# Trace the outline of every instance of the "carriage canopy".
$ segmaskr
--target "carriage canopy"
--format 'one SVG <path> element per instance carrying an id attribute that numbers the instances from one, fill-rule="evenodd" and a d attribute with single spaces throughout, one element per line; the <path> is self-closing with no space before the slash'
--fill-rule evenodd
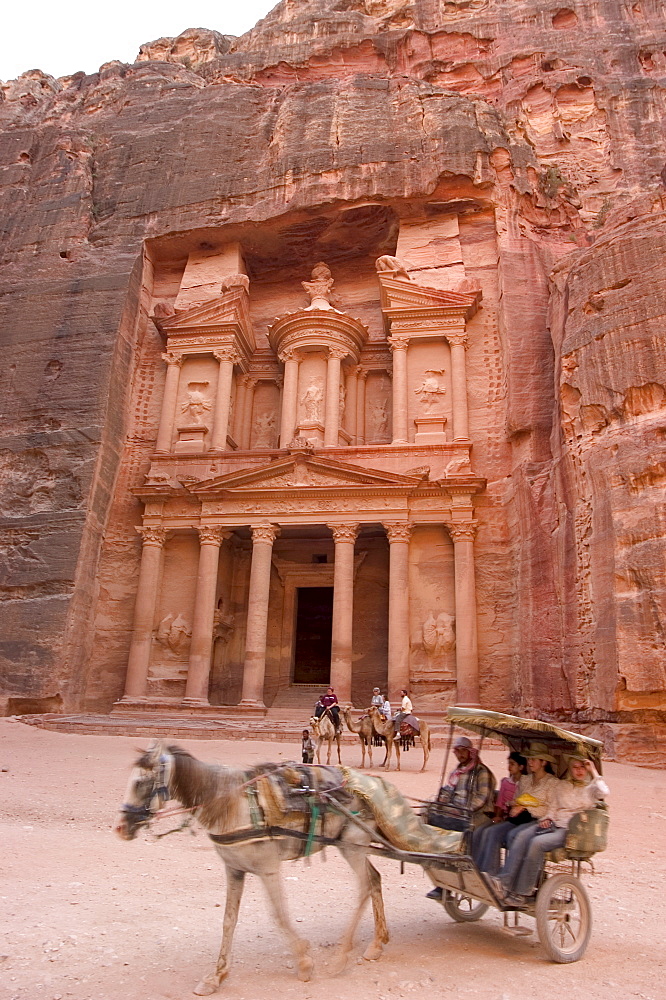
<path id="1" fill-rule="evenodd" d="M 486 710 L 453 706 L 448 709 L 446 718 L 451 724 L 484 737 L 498 739 L 513 751 L 523 752 L 531 741 L 538 741 L 544 743 L 557 755 L 577 754 L 591 760 L 601 774 L 601 756 L 604 744 L 598 740 L 562 729 L 551 723 L 538 720 L 528 719 Z"/>

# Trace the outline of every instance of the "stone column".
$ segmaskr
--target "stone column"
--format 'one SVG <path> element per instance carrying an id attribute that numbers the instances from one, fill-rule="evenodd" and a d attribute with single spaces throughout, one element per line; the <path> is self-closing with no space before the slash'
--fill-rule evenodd
<path id="1" fill-rule="evenodd" d="M 339 428 L 340 424 L 339 415 L 340 389 L 341 359 L 349 353 L 345 348 L 329 348 L 327 363 L 327 370 L 324 430 L 324 447 L 337 447 L 339 443 Z"/>
<path id="2" fill-rule="evenodd" d="M 330 684 L 335 688 L 340 704 L 351 706 L 352 661 L 353 603 L 354 575 L 354 546 L 359 526 L 357 522 L 352 524 L 329 524 L 333 534 L 335 545 L 333 610 L 332 615 L 332 642 Z"/>
<path id="3" fill-rule="evenodd" d="M 234 363 L 238 360 L 236 352 L 231 347 L 226 347 L 214 352 L 214 357 L 218 360 L 219 364 L 218 378 L 214 412 L 213 428 L 211 440 L 211 450 L 218 451 L 224 451 L 227 447 L 227 439 Z"/>
<path id="4" fill-rule="evenodd" d="M 155 452 L 162 453 L 170 453 L 172 446 L 173 430 L 179 383 L 180 369 L 183 360 L 182 356 L 168 352 L 162 355 L 162 359 L 167 363 L 167 371 Z"/>
<path id="5" fill-rule="evenodd" d="M 133 632 L 129 654 L 124 697 L 123 700 L 145 697 L 147 690 L 147 683 L 157 602 L 163 546 L 167 535 L 166 529 L 158 527 L 139 527 L 135 529 L 143 536 L 143 543 L 134 615 Z"/>
<path id="6" fill-rule="evenodd" d="M 395 336 L 389 338 L 393 357 L 393 443 L 408 443 L 408 393 L 407 370 L 407 354 L 409 339 L 405 337 Z"/>
<path id="7" fill-rule="evenodd" d="M 279 358 L 284 364 L 284 379 L 282 395 L 281 422 L 280 428 L 279 447 L 285 449 L 294 438 L 296 427 L 298 391 L 298 379 L 300 359 L 297 353 L 290 348 L 280 353 Z"/>
<path id="8" fill-rule="evenodd" d="M 354 366 L 347 371 L 346 384 L 345 427 L 351 437 L 351 446 L 355 445 L 357 441 L 357 397 L 358 375 L 358 367 Z"/>
<path id="9" fill-rule="evenodd" d="M 245 655 L 241 706 L 252 708 L 264 708 L 263 695 L 265 671 L 268 612 L 272 551 L 272 547 L 279 530 L 278 526 L 272 524 L 251 527 L 253 545 L 249 589 Z"/>
<path id="10" fill-rule="evenodd" d="M 198 528 L 200 549 L 190 652 L 184 704 L 203 705 L 208 704 L 208 692 L 213 640 L 214 615 L 216 608 L 218 565 L 221 542 L 231 534 L 217 526 L 203 525 Z"/>
<path id="11" fill-rule="evenodd" d="M 388 664 L 388 679 L 389 699 L 399 705 L 401 688 L 409 688 L 409 650 L 410 646 L 409 625 L 409 541 L 413 525 L 407 522 L 384 523 L 390 545 L 389 578 Z"/>
<path id="12" fill-rule="evenodd" d="M 363 370 L 359 366 L 357 369 L 358 374 L 357 385 L 356 435 L 357 439 L 357 444 L 361 445 L 365 444 L 365 393 L 367 376 L 367 372 Z"/>
<path id="13" fill-rule="evenodd" d="M 451 357 L 451 367 L 453 434 L 454 440 L 469 440 L 469 435 L 467 391 L 466 366 L 465 354 L 468 342 L 466 333 L 446 333 L 450 347 Z"/>
<path id="14" fill-rule="evenodd" d="M 254 377 L 248 376 L 245 380 L 246 386 L 239 444 L 241 449 L 245 450 L 250 449 L 252 425 L 252 416 L 254 400 L 254 392 L 258 380 Z"/>
<path id="15" fill-rule="evenodd" d="M 245 400 L 248 386 L 248 377 L 244 375 L 237 378 L 236 387 L 236 395 L 234 411 L 234 416 L 232 436 L 240 448 L 242 448 L 242 444 L 241 440 L 243 431 L 244 409 Z"/>
<path id="16" fill-rule="evenodd" d="M 474 540 L 478 522 L 472 521 L 464 523 L 446 523 L 454 545 L 455 600 L 456 634 L 456 663 L 457 685 L 456 703 L 463 706 L 477 706 L 479 702 L 479 673 L 478 662 L 476 596 L 474 558 Z"/>

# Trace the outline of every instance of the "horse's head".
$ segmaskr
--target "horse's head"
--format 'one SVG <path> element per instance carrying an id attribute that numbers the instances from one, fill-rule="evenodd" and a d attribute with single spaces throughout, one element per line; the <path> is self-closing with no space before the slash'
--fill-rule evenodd
<path id="1" fill-rule="evenodd" d="M 170 796 L 169 788 L 173 767 L 173 758 L 164 744 L 160 741 L 156 741 L 136 761 L 130 775 L 123 803 L 114 824 L 114 832 L 123 839 L 132 841 L 140 827 L 148 825 L 156 813 Z"/>

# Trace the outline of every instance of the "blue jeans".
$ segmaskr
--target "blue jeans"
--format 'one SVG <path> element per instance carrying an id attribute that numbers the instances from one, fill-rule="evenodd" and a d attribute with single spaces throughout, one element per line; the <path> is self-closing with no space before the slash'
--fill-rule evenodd
<path id="1" fill-rule="evenodd" d="M 532 840 L 529 846 L 515 878 L 515 892 L 522 895 L 531 895 L 534 891 L 538 877 L 543 867 L 545 854 L 560 847 L 564 846 L 567 834 L 566 828 L 555 827 L 543 832 L 539 832 Z"/>
<path id="2" fill-rule="evenodd" d="M 509 822 L 505 821 L 498 824 L 493 824 L 482 827 L 474 833 L 472 840 L 472 855 L 480 871 L 486 872 L 496 876 L 500 867 L 500 847 L 506 846 L 508 839 L 520 828 Z"/>
<path id="3" fill-rule="evenodd" d="M 516 882 L 528 850 L 539 829 L 537 820 L 516 828 L 516 833 L 508 844 L 508 852 L 503 865 L 499 873 L 499 878 L 508 892 L 516 892 Z"/>

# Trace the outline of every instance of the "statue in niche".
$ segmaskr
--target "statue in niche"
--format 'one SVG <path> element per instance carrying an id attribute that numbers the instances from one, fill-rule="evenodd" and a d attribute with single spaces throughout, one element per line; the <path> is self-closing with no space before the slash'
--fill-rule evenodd
<path id="1" fill-rule="evenodd" d="M 276 416 L 272 413 L 264 413 L 258 415 L 255 424 L 255 447 L 260 448 L 271 448 L 274 442 L 274 432 L 276 424 Z"/>
<path id="2" fill-rule="evenodd" d="M 189 382 L 188 387 L 187 400 L 181 405 L 181 409 L 191 420 L 193 426 L 203 426 L 203 418 L 206 412 L 211 410 L 211 401 L 204 395 L 204 390 L 209 384 L 208 380 L 204 382 Z"/>
<path id="3" fill-rule="evenodd" d="M 447 612 L 439 612 L 436 616 L 432 611 L 422 626 L 422 637 L 423 647 L 431 665 L 439 664 L 446 654 L 455 648 L 455 617 Z"/>
<path id="4" fill-rule="evenodd" d="M 381 255 L 375 262 L 376 271 L 379 273 L 386 272 L 390 272 L 394 278 L 402 278 L 410 281 L 410 277 L 402 261 L 397 257 L 389 255 Z"/>
<path id="5" fill-rule="evenodd" d="M 312 383 L 303 395 L 300 401 L 305 413 L 305 419 L 310 422 L 316 422 L 320 420 L 321 405 L 323 401 L 324 396 L 322 388 L 315 383 Z"/>
<path id="6" fill-rule="evenodd" d="M 346 405 L 346 398 L 347 394 L 345 385 L 341 383 L 339 389 L 339 415 L 340 423 L 342 423 L 345 411 Z"/>
<path id="7" fill-rule="evenodd" d="M 433 415 L 436 409 L 440 407 L 442 402 L 442 396 L 446 393 L 446 389 L 442 383 L 439 377 L 444 375 L 446 369 L 440 369 L 436 370 L 427 370 L 424 375 L 423 380 L 420 386 L 413 391 L 419 396 L 422 412 L 426 415 Z"/>
<path id="8" fill-rule="evenodd" d="M 371 419 L 374 432 L 374 436 L 380 438 L 386 435 L 388 430 L 388 414 L 386 401 L 382 400 L 373 403 L 370 408 Z"/>
<path id="9" fill-rule="evenodd" d="M 331 272 L 326 263 L 320 262 L 313 267 L 311 274 L 311 281 L 301 283 L 310 300 L 310 304 L 308 309 L 317 309 L 332 310 L 330 298 L 334 284 Z"/>
<path id="10" fill-rule="evenodd" d="M 158 624 L 155 637 L 157 642 L 169 652 L 176 656 L 181 656 L 186 652 L 192 633 L 186 618 L 181 612 L 177 615 L 170 613 Z"/>

